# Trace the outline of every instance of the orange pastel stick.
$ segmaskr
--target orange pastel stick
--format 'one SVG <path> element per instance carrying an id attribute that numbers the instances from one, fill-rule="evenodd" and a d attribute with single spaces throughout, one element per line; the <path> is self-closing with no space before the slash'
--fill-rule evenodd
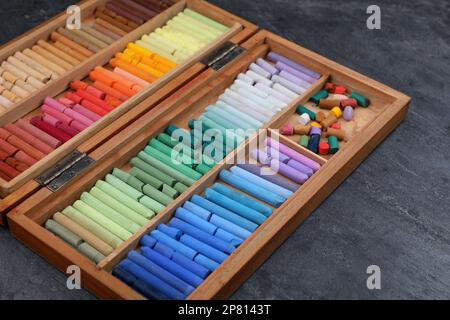
<path id="1" fill-rule="evenodd" d="M 95 70 L 91 72 L 90 71 L 89 77 L 91 81 L 96 82 L 100 82 L 110 87 L 113 85 L 114 81 L 114 80 L 107 76 L 103 73 L 96 70 Z"/>
<path id="2" fill-rule="evenodd" d="M 105 102 L 114 107 L 115 108 L 116 108 L 122 104 L 122 101 L 119 100 L 111 96 L 108 96 L 108 94 L 105 98 Z"/>
<path id="3" fill-rule="evenodd" d="M 101 82 L 97 81 L 95 81 L 93 85 L 94 87 L 103 92 L 107 95 L 111 97 L 113 97 L 121 101 L 126 101 L 129 97 L 114 89 Z"/>
<path id="4" fill-rule="evenodd" d="M 105 76 L 109 78 L 114 82 L 119 82 L 130 89 L 136 84 L 133 82 L 128 80 L 121 76 L 102 67 L 96 67 L 95 70 L 101 73 Z"/>
<path id="5" fill-rule="evenodd" d="M 110 59 L 110 64 L 115 67 L 118 67 L 148 82 L 152 83 L 156 81 L 156 78 L 152 75 L 148 73 L 140 68 L 132 65 L 121 60 L 117 59 Z"/>
<path id="6" fill-rule="evenodd" d="M 119 82 L 114 82 L 113 86 L 111 87 L 114 89 L 129 97 L 131 97 L 135 95 L 137 93 L 128 87 Z"/>

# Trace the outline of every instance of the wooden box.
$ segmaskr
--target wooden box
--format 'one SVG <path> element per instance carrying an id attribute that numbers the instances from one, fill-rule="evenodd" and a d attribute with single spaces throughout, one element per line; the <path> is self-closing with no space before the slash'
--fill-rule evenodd
<path id="1" fill-rule="evenodd" d="M 13 235 L 64 273 L 69 265 L 78 265 L 82 271 L 82 285 L 101 299 L 143 299 L 143 297 L 111 274 L 112 269 L 131 251 L 138 247 L 140 238 L 162 223 L 168 222 L 178 207 L 195 194 L 200 194 L 217 179 L 219 171 L 230 166 L 226 160 L 220 163 L 135 235 L 97 265 L 87 259 L 44 228 L 43 224 L 54 213 L 77 200 L 82 192 L 87 190 L 115 167 L 127 170 L 128 160 L 142 150 L 150 139 L 163 131 L 171 123 L 187 129 L 187 122 L 198 115 L 232 83 L 235 77 L 257 58 L 263 57 L 270 51 L 275 51 L 323 75 L 311 88 L 265 125 L 270 136 L 277 137 L 286 145 L 320 163 L 322 167 L 283 205 L 262 225 L 191 295 L 188 299 L 223 299 L 229 297 L 314 210 L 375 148 L 404 119 L 410 99 L 405 95 L 266 31 L 261 31 L 242 45 L 248 52 L 230 62 L 220 75 L 206 85 L 196 86 L 201 80 L 193 80 L 182 89 L 185 95 L 172 97 L 155 107 L 117 135 L 88 154 L 96 163 L 55 192 L 45 188 L 41 189 L 7 215 Z M 277 129 L 294 118 L 297 105 L 304 104 L 323 87 L 327 81 L 332 81 L 364 95 L 372 100 L 370 108 L 358 110 L 355 121 L 357 126 L 339 152 L 332 157 L 321 157 L 303 148 L 295 141 L 286 137 L 279 137 Z M 254 136 L 227 157 L 234 158 L 238 152 L 247 152 L 249 142 L 258 137 Z"/>
<path id="2" fill-rule="evenodd" d="M 42 102 L 47 96 L 58 97 L 66 90 L 72 81 L 85 78 L 94 67 L 106 64 L 116 53 L 124 49 L 128 43 L 136 40 L 160 26 L 184 9 L 188 7 L 221 23 L 230 27 L 230 30 L 182 64 L 144 90 L 127 101 L 87 129 L 57 149 L 33 166 L 11 181 L 7 182 L 0 178 L 0 225 L 6 225 L 6 212 L 41 187 L 49 184 L 51 179 L 59 175 L 59 171 L 83 158 L 86 152 L 90 151 L 148 110 L 177 90 L 183 84 L 209 69 L 209 65 L 218 57 L 225 56 L 233 51 L 237 45 L 246 40 L 258 30 L 256 26 L 202 0 L 182 0 L 176 2 L 173 6 L 150 20 L 141 26 L 54 81 L 50 81 L 44 88 L 18 103 L 5 113 L 0 114 L 0 127 L 21 118 L 30 118 L 36 115 Z M 33 45 L 40 39 L 47 39 L 50 33 L 60 27 L 65 25 L 67 17 L 62 14 L 19 38 L 3 46 L 0 50 L 0 61 L 17 51 L 22 50 Z M 107 0 L 89 0 L 79 4 L 83 19 L 88 21 L 96 7 L 105 3 Z M 213 76 L 217 73 L 213 69 L 202 77 L 206 81 L 209 76 Z M 85 148 L 78 148 L 84 141 L 88 141 Z M 151 98 L 143 103 L 147 97 Z M 134 109 L 136 105 L 140 106 Z"/>

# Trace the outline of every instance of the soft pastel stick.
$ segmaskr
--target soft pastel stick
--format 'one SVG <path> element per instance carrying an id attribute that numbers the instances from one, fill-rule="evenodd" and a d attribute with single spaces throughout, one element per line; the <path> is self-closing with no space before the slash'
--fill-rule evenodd
<path id="1" fill-rule="evenodd" d="M 182 254 L 188 258 L 192 260 L 198 255 L 197 251 L 175 240 L 161 232 L 157 230 L 155 230 L 151 232 L 151 236 L 155 238 L 155 239 L 176 251 Z"/>
<path id="2" fill-rule="evenodd" d="M 55 149 L 51 147 L 34 136 L 26 131 L 22 129 L 18 126 L 13 124 L 8 124 L 4 126 L 6 130 L 18 137 L 24 141 L 27 141 L 37 149 L 42 152 L 46 154 L 48 154 L 54 150 Z"/>
<path id="3" fill-rule="evenodd" d="M 299 95 L 303 94 L 306 90 L 306 89 L 284 78 L 280 76 L 276 75 L 272 77 L 272 79 L 275 83 L 279 84 L 292 91 Z"/>
<path id="4" fill-rule="evenodd" d="M 101 119 L 102 117 L 94 112 L 78 104 L 76 104 L 72 107 L 73 111 L 74 111 L 78 113 L 91 120 L 92 122 L 93 123 Z"/>
<path id="5" fill-rule="evenodd" d="M 293 75 L 286 71 L 281 71 L 279 75 L 283 78 L 299 86 L 307 89 L 308 88 L 312 85 L 308 82 Z"/>
<path id="6" fill-rule="evenodd" d="M 276 174 L 276 172 L 271 169 L 267 167 L 262 167 L 255 165 L 249 164 L 245 165 L 238 165 L 245 170 L 250 172 L 264 179 L 280 186 L 293 192 L 295 192 L 299 189 L 299 185 L 287 179 Z"/>
<path id="7" fill-rule="evenodd" d="M 320 74 L 309 69 L 304 66 L 297 63 L 289 59 L 274 52 L 270 52 L 267 57 L 269 61 L 278 62 L 282 62 L 292 67 L 293 68 L 305 73 L 317 79 L 321 78 Z"/>
<path id="8" fill-rule="evenodd" d="M 60 146 L 62 142 L 36 127 L 26 121 L 22 119 L 21 119 L 16 122 L 17 126 L 21 128 L 50 146 L 55 149 Z"/>
<path id="9" fill-rule="evenodd" d="M 321 168 L 320 164 L 313 160 L 312 160 L 279 142 L 272 139 L 273 138 L 268 138 L 266 141 L 266 145 L 278 150 L 282 153 L 299 162 L 309 167 L 314 170 L 315 173 L 317 171 Z"/>
<path id="10" fill-rule="evenodd" d="M 221 217 L 213 214 L 210 220 L 210 223 L 218 227 L 218 231 L 221 229 L 225 231 L 234 235 L 240 239 L 244 240 L 248 238 L 251 234 L 251 232 L 246 229 L 239 226 Z"/>
<path id="11" fill-rule="evenodd" d="M 180 239 L 180 243 L 182 243 L 202 254 L 206 257 L 213 260 L 218 263 L 221 263 L 225 261 L 228 257 L 228 255 L 208 245 L 203 242 L 198 240 L 193 237 L 189 236 L 191 235 L 184 234 Z"/>
<path id="12" fill-rule="evenodd" d="M 279 70 L 288 72 L 293 75 L 310 83 L 314 83 L 317 79 L 308 75 L 303 72 L 291 67 L 288 65 L 280 61 L 276 63 L 276 68 Z"/>
<path id="13" fill-rule="evenodd" d="M 211 235 L 214 235 L 217 230 L 217 227 L 209 223 L 208 221 L 201 218 L 195 214 L 183 208 L 178 208 L 175 213 L 175 217 L 180 219 L 207 233 Z"/>
<path id="14" fill-rule="evenodd" d="M 261 58 L 259 58 L 256 60 L 256 64 L 268 72 L 272 75 L 278 74 L 279 71 L 278 71 L 276 67 L 275 67 L 271 64 L 265 60 Z"/>

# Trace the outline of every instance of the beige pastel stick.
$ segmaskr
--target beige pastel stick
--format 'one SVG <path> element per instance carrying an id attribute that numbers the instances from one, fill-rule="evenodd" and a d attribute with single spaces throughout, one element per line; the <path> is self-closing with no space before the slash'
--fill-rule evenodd
<path id="1" fill-rule="evenodd" d="M 22 99 L 23 99 L 27 98 L 30 94 L 31 93 L 27 91 L 16 85 L 11 88 L 11 92 L 15 94 Z"/>
<path id="2" fill-rule="evenodd" d="M 26 81 L 29 76 L 26 72 L 22 71 L 10 63 L 6 61 L 3 61 L 2 66 L 2 68 L 14 75 L 16 77 L 25 81 Z M 14 83 L 16 82 L 14 81 L 10 81 Z"/>
<path id="3" fill-rule="evenodd" d="M 55 63 L 66 70 L 67 71 L 73 69 L 74 66 L 58 57 L 40 46 L 36 45 L 32 47 L 32 50 L 49 60 Z"/>
<path id="4" fill-rule="evenodd" d="M 52 79 L 54 79 L 58 78 L 58 74 L 41 64 L 35 60 L 32 59 L 21 52 L 17 52 L 14 54 L 14 58 L 15 57 L 32 68 L 41 73 Z"/>
<path id="5" fill-rule="evenodd" d="M 62 214 L 58 212 L 54 215 L 53 219 L 60 224 L 78 236 L 84 241 L 106 256 L 110 254 L 113 250 L 113 248 L 96 236 L 73 221 Z"/>
<path id="6" fill-rule="evenodd" d="M 85 32 L 96 38 L 109 45 L 115 42 L 115 40 L 107 35 L 96 30 L 90 26 L 86 24 L 83 24 L 81 28 Z"/>
<path id="7" fill-rule="evenodd" d="M 106 48 L 108 45 L 108 44 L 96 38 L 82 30 L 70 30 L 81 38 L 85 39 L 85 40 L 102 49 Z"/>
<path id="8" fill-rule="evenodd" d="M 17 95 L 12 92 L 8 90 L 6 90 L 2 92 L 2 96 L 9 100 L 10 101 L 15 102 L 13 103 L 17 103 L 22 99 L 17 96 Z"/>
<path id="9" fill-rule="evenodd" d="M 37 90 L 36 88 L 30 85 L 22 80 L 18 79 L 20 80 L 16 81 L 16 86 L 17 86 L 31 93 Z"/>
<path id="10" fill-rule="evenodd" d="M 93 52 L 97 53 L 101 51 L 101 48 L 100 48 L 89 41 L 78 35 L 74 30 L 70 30 L 62 28 L 59 28 L 57 32 L 77 43 L 81 46 Z"/>
<path id="11" fill-rule="evenodd" d="M 81 61 L 71 56 L 70 55 L 51 44 L 45 41 L 40 40 L 37 44 L 49 52 L 62 59 L 70 64 L 74 66 L 78 65 Z"/>
<path id="12" fill-rule="evenodd" d="M 16 82 L 20 80 L 20 79 L 11 73 L 7 71 L 6 71 L 2 73 L 2 77 L 8 82 L 14 85 Z"/>
<path id="13" fill-rule="evenodd" d="M 35 70 L 13 56 L 11 56 L 6 60 L 10 63 L 29 75 L 44 83 L 48 82 L 51 78 Z"/>
<path id="14" fill-rule="evenodd" d="M 73 49 L 78 51 L 84 55 L 89 56 L 89 57 L 95 54 L 87 45 L 81 44 L 83 41 L 79 42 L 80 39 L 77 39 L 78 37 L 72 33 L 70 31 L 63 28 L 59 28 L 57 32 L 53 32 L 51 35 L 51 39 L 54 41 L 59 41 L 73 48 Z"/>
<path id="15" fill-rule="evenodd" d="M 4 106 L 2 103 L 1 97 L 2 98 L 4 98 L 0 96 L 0 113 L 4 113 L 7 109 L 9 107 Z"/>
<path id="16" fill-rule="evenodd" d="M 60 76 L 64 74 L 67 70 L 50 61 L 44 57 L 40 55 L 34 51 L 30 49 L 25 49 L 23 52 L 25 55 L 37 61 L 58 74 Z"/>
<path id="17" fill-rule="evenodd" d="M 61 50 L 65 52 L 74 58 L 80 61 L 83 61 L 87 59 L 88 57 L 83 55 L 80 53 L 74 50 L 62 43 L 58 41 L 57 41 L 53 43 L 54 46 Z"/>

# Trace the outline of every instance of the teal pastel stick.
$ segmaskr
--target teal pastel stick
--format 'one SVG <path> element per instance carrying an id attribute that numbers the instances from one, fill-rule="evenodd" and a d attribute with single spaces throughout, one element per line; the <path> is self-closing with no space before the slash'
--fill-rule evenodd
<path id="1" fill-rule="evenodd" d="M 230 113 L 229 113 L 222 109 L 218 107 L 214 106 L 210 106 L 206 109 L 209 113 L 210 112 L 231 122 L 238 128 L 247 129 L 253 129 L 256 128 L 244 120 L 241 119 Z"/>
<path id="2" fill-rule="evenodd" d="M 202 144 L 201 140 L 196 139 L 192 139 L 192 137 L 190 133 L 183 129 L 178 128 L 174 125 L 170 125 L 166 130 L 165 133 L 171 137 L 175 139 L 175 135 L 178 136 L 178 140 L 179 144 L 180 142 L 195 149 L 196 148 L 200 145 Z"/>
<path id="3" fill-rule="evenodd" d="M 259 225 L 263 224 L 267 218 L 266 216 L 229 198 L 219 193 L 212 189 L 207 189 L 205 192 L 206 199 L 216 204 L 237 214 Z"/>
<path id="4" fill-rule="evenodd" d="M 184 175 L 196 181 L 197 180 L 201 179 L 202 175 L 194 170 L 182 164 L 180 164 L 174 163 L 173 159 L 171 159 L 171 157 L 166 155 L 152 147 L 147 146 L 144 151 L 149 155 L 151 156 L 170 167 L 178 171 Z"/>
<path id="5" fill-rule="evenodd" d="M 208 120 L 211 122 L 216 124 L 218 129 L 225 135 L 229 136 L 234 138 L 237 144 L 241 144 L 245 139 L 245 136 L 235 130 L 240 128 L 216 115 L 211 113 L 205 113 L 199 118 L 203 121 L 207 121 Z"/>
<path id="6" fill-rule="evenodd" d="M 212 187 L 212 189 L 231 199 L 240 203 L 250 208 L 259 212 L 268 217 L 273 213 L 273 209 L 261 203 L 234 190 L 229 188 L 224 185 L 219 183 L 215 183 Z"/>
<path id="7" fill-rule="evenodd" d="M 256 198 L 273 206 L 277 208 L 281 206 L 285 201 L 285 199 L 277 194 L 271 192 L 245 180 L 227 170 L 222 170 L 220 174 L 220 178 L 225 182 L 238 189 Z"/>
<path id="8" fill-rule="evenodd" d="M 290 197 L 293 193 L 293 192 L 262 178 L 239 167 L 235 166 L 230 169 L 230 171 L 246 180 L 272 192 L 277 194 L 286 199 Z"/>
<path id="9" fill-rule="evenodd" d="M 192 168 L 196 164 L 195 159 L 194 159 L 189 156 L 182 153 L 178 153 L 174 152 L 174 150 L 163 143 L 156 139 L 152 139 L 149 144 L 149 146 L 150 146 L 161 152 L 167 156 L 172 158 L 175 154 L 176 156 L 176 160 L 181 163 Z"/>
<path id="10" fill-rule="evenodd" d="M 227 119 L 222 117 L 216 113 L 215 113 L 211 110 L 207 110 L 207 112 L 202 115 L 201 118 L 201 119 L 204 117 L 208 118 L 217 123 L 223 127 L 229 129 L 237 129 L 240 127 L 233 122 Z"/>
<path id="11" fill-rule="evenodd" d="M 216 123 L 210 119 L 205 117 L 202 117 L 202 121 L 206 123 L 205 124 L 214 129 L 217 130 L 223 135 L 227 153 L 231 152 L 233 150 L 238 146 L 238 141 L 240 145 L 240 143 L 236 136 L 228 131 L 227 133 L 227 129 Z"/>
<path id="12" fill-rule="evenodd" d="M 240 216 L 208 200 L 197 195 L 194 195 L 190 201 L 200 206 L 214 214 L 223 218 L 251 232 L 255 231 L 257 229 L 258 225 L 252 222 L 247 219 Z"/>

